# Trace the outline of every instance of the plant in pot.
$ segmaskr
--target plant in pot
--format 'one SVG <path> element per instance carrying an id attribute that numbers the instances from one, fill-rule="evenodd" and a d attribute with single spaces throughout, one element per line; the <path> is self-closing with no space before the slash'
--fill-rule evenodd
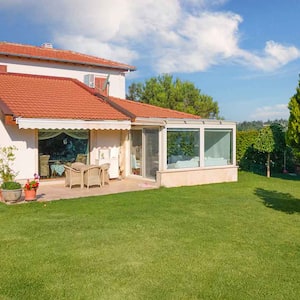
<path id="1" fill-rule="evenodd" d="M 18 201 L 21 197 L 22 193 L 22 189 L 21 184 L 15 181 L 14 180 L 17 174 L 17 173 L 13 171 L 12 167 L 15 157 L 14 151 L 18 149 L 14 146 L 8 146 L 0 148 L 0 177 L 2 181 L 1 188 L 1 194 L 2 199 L 6 202 L 14 202 Z"/>
<path id="2" fill-rule="evenodd" d="M 35 179 L 31 180 L 28 179 L 23 188 L 24 190 L 25 197 L 25 201 L 33 201 L 37 199 L 37 197 L 36 193 L 39 186 L 39 176 L 36 174 L 34 174 L 34 178 Z"/>

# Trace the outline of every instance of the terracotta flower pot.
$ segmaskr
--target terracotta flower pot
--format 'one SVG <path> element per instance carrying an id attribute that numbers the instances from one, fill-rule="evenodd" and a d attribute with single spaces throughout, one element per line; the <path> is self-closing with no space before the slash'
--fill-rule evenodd
<path id="1" fill-rule="evenodd" d="M 25 201 L 33 201 L 37 200 L 36 191 L 36 189 L 33 189 L 29 190 L 24 190 L 25 197 Z"/>

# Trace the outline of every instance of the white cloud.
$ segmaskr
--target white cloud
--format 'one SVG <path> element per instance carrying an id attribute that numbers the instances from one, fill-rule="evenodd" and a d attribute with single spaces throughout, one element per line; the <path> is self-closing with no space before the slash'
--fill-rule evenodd
<path id="1" fill-rule="evenodd" d="M 277 104 L 273 106 L 265 106 L 257 108 L 254 113 L 250 116 L 251 120 L 258 120 L 265 121 L 279 119 L 288 119 L 289 117 L 289 112 L 287 104 Z"/>
<path id="2" fill-rule="evenodd" d="M 160 72 L 176 72 L 180 71 L 187 72 L 202 71 L 208 68 L 212 65 L 217 64 L 226 59 L 232 57 L 238 48 L 237 44 L 238 40 L 238 24 L 242 21 L 241 17 L 235 14 L 227 13 L 212 13 L 204 12 L 197 16 L 188 15 L 182 22 L 178 28 L 176 33 L 172 32 L 172 42 L 170 39 L 162 40 L 155 52 L 160 53 L 156 66 Z"/>
<path id="3" fill-rule="evenodd" d="M 242 59 L 242 63 L 247 65 L 252 66 L 265 71 L 271 71 L 275 70 L 300 57 L 300 50 L 293 46 L 285 46 L 281 44 L 277 43 L 273 41 L 267 41 L 266 44 L 263 55 L 256 55 L 251 53 L 244 50 L 239 50 L 240 56 Z"/>
<path id="4" fill-rule="evenodd" d="M 300 50 L 293 46 L 285 46 L 275 41 L 267 41 L 264 49 L 260 53 L 239 48 L 239 25 L 243 20 L 240 15 L 224 11 L 217 11 L 218 7 L 229 0 L 112 0 L 108 1 L 100 0 L 29 0 L 25 1 L 15 0 L 1 0 L 2 9 L 15 11 L 16 9 L 26 11 L 27 17 L 47 27 L 52 33 L 54 46 L 95 55 L 131 64 L 138 64 L 144 61 L 159 73 L 164 72 L 193 72 L 204 71 L 215 65 L 234 62 L 264 71 L 273 71 L 300 57 Z"/>
<path id="5" fill-rule="evenodd" d="M 94 38 L 89 38 L 82 36 L 69 36 L 57 35 L 55 41 L 60 45 L 65 45 L 65 49 L 76 49 L 76 51 L 83 53 L 87 53 L 99 57 L 103 57 L 103 58 L 121 62 L 121 63 L 126 62 L 128 63 L 133 61 L 138 58 L 138 54 L 136 51 L 128 49 L 115 45 L 107 43 L 103 43 L 98 40 Z"/>

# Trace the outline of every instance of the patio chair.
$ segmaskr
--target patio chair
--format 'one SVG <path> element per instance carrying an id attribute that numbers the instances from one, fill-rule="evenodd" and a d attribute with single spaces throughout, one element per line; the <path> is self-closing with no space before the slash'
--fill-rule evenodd
<path id="1" fill-rule="evenodd" d="M 70 167 L 72 168 L 80 171 L 81 169 L 86 167 L 87 165 L 81 162 L 75 162 L 71 164 Z"/>
<path id="2" fill-rule="evenodd" d="M 108 185 L 109 183 L 109 173 L 108 171 L 110 167 L 110 163 L 107 163 L 100 165 L 101 173 L 101 185 L 104 186 L 106 182 Z"/>
<path id="3" fill-rule="evenodd" d="M 49 177 L 50 173 L 49 167 L 49 163 L 50 155 L 40 155 L 39 158 L 39 175 L 42 177 Z"/>
<path id="4" fill-rule="evenodd" d="M 64 165 L 65 169 L 65 186 L 69 186 L 71 188 L 76 185 L 80 185 L 82 188 L 83 184 L 82 179 L 82 174 L 81 170 L 76 169 L 66 165 Z"/>
<path id="5" fill-rule="evenodd" d="M 101 167 L 96 165 L 92 165 L 90 166 L 86 166 L 88 167 L 84 168 L 83 175 L 83 185 L 87 187 L 88 188 L 91 186 L 101 186 Z"/>

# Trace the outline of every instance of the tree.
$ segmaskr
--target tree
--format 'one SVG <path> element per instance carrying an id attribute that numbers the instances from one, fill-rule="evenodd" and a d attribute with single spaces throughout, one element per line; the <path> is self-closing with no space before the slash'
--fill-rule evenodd
<path id="1" fill-rule="evenodd" d="M 267 177 L 270 177 L 270 173 L 271 155 L 272 152 L 280 152 L 278 151 L 284 152 L 286 146 L 285 141 L 285 136 L 282 125 L 275 123 L 268 126 L 263 127 L 259 132 L 259 133 L 254 143 L 254 148 L 260 152 L 268 154 L 267 155 L 267 160 L 266 164 L 267 172 Z"/>
<path id="2" fill-rule="evenodd" d="M 290 111 L 290 114 L 288 122 L 288 127 L 286 135 L 286 140 L 288 144 L 292 147 L 295 157 L 297 161 L 300 161 L 300 79 L 298 82 L 298 86 L 296 90 L 296 93 L 291 97 L 289 102 L 288 107 Z"/>
<path id="3" fill-rule="evenodd" d="M 173 75 L 165 74 L 160 76 L 148 79 L 144 84 L 140 83 L 134 83 L 129 86 L 126 98 L 131 100 L 138 101 L 149 104 L 172 109 L 193 114 L 198 115 L 204 118 L 214 117 L 219 118 L 219 110 L 218 103 L 210 96 L 201 93 L 199 89 L 195 87 L 193 83 L 188 81 L 182 81 L 178 78 L 173 80 Z"/>

